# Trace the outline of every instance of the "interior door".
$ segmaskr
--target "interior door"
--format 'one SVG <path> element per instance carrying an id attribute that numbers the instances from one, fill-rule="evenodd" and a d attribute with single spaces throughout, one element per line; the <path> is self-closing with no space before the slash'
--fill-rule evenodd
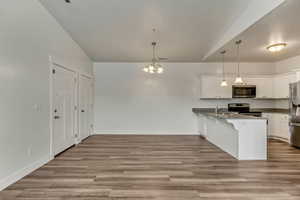
<path id="1" fill-rule="evenodd" d="M 80 139 L 82 140 L 90 136 L 91 132 L 91 121 L 92 107 L 91 109 L 92 103 L 92 86 L 91 88 L 92 83 L 91 79 L 85 76 L 81 75 L 80 77 L 79 84 L 79 131 Z"/>
<path id="2" fill-rule="evenodd" d="M 64 68 L 58 66 L 54 66 L 52 74 L 53 76 L 53 121 L 53 132 L 52 145 L 54 156 L 60 153 L 71 146 L 75 143 L 74 130 L 75 120 L 75 99 L 76 79 L 76 75 L 75 73 Z"/>

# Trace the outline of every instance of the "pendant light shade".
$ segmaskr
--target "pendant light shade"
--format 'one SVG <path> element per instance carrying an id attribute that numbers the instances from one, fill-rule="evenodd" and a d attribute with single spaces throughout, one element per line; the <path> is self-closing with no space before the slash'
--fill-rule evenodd
<path id="1" fill-rule="evenodd" d="M 238 41 L 236 41 L 237 49 L 237 76 L 235 80 L 235 84 L 242 84 L 244 83 L 242 78 L 240 74 L 240 44 L 243 42 L 240 40 Z"/>
<path id="2" fill-rule="evenodd" d="M 236 77 L 235 82 L 237 84 L 243 84 L 243 80 L 242 77 Z"/>
<path id="3" fill-rule="evenodd" d="M 228 85 L 227 81 L 226 80 L 222 80 L 221 85 L 221 87 L 227 87 Z"/>
<path id="4" fill-rule="evenodd" d="M 221 87 L 227 87 L 228 86 L 225 76 L 225 57 L 226 51 L 225 50 L 221 52 L 222 56 L 222 78 Z"/>

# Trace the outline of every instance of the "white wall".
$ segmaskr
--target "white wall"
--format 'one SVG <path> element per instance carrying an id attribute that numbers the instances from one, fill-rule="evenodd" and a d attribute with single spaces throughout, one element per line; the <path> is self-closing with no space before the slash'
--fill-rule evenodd
<path id="1" fill-rule="evenodd" d="M 96 63 L 94 66 L 96 85 L 95 83 L 95 134 L 108 133 L 125 133 L 154 134 L 158 133 L 171 134 L 189 134 L 196 133 L 197 129 L 194 115 L 192 112 L 192 107 L 213 107 L 217 104 L 225 107 L 229 101 L 203 101 L 199 100 L 199 80 L 198 78 L 201 73 L 221 73 L 221 64 L 209 63 L 170 63 L 164 64 L 166 70 L 164 74 L 155 76 L 144 73 L 142 69 L 145 64 L 141 63 Z M 275 74 L 275 68 L 274 64 L 260 63 L 242 63 L 241 72 L 248 74 Z M 248 100 L 252 105 L 252 107 L 273 107 L 275 102 L 269 101 L 260 101 Z M 225 68 L 228 73 L 234 73 L 236 69 L 235 65 L 228 63 Z"/>
<path id="2" fill-rule="evenodd" d="M 300 69 L 300 55 L 298 56 L 292 57 L 288 59 L 283 60 L 276 63 L 276 72 L 280 74 L 281 73 L 285 73 L 290 72 L 297 69 Z"/>
<path id="3" fill-rule="evenodd" d="M 0 33 L 0 89 L 1 93 L 0 106 L 0 190 L 8 183 L 28 169 L 49 157 L 49 71 L 48 54 L 61 59 L 70 67 L 87 74 L 92 74 L 92 64 L 90 60 L 78 46 L 59 25 L 37 0 L 22 1 L 16 0 L 1 0 L 0 17 L 1 28 Z"/>

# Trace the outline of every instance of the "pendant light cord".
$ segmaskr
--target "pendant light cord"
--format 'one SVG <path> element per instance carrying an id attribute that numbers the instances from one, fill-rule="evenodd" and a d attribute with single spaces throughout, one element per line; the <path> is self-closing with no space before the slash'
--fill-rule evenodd
<path id="1" fill-rule="evenodd" d="M 156 61 L 156 54 L 155 50 L 157 43 L 155 39 L 156 29 L 154 28 L 152 29 L 153 33 L 153 40 L 152 44 L 153 48 L 153 58 L 152 59 L 154 65 Z"/>
<path id="2" fill-rule="evenodd" d="M 238 70 L 238 77 L 240 77 L 240 45 L 242 41 L 240 40 L 236 42 L 237 48 L 237 56 Z"/>
<path id="3" fill-rule="evenodd" d="M 155 55 L 156 51 L 155 53 L 156 42 L 152 42 L 153 50 L 153 57 L 152 59 L 153 65 L 156 61 L 156 53 Z"/>
<path id="4" fill-rule="evenodd" d="M 226 51 L 225 50 L 221 52 L 222 56 L 222 71 L 223 81 L 225 81 L 225 55 Z"/>
<path id="5" fill-rule="evenodd" d="M 238 61 L 237 59 L 238 65 L 238 77 L 240 77 L 240 61 L 239 48 L 239 43 L 237 46 L 237 57 Z"/>

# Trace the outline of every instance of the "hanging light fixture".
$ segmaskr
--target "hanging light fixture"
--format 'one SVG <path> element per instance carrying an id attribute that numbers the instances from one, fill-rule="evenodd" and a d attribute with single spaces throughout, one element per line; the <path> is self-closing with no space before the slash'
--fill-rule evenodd
<path id="1" fill-rule="evenodd" d="M 228 86 L 227 82 L 225 78 L 225 57 L 226 51 L 225 50 L 221 52 L 222 56 L 222 78 L 221 87 L 227 87 Z"/>
<path id="2" fill-rule="evenodd" d="M 152 45 L 153 53 L 152 63 L 150 64 L 149 64 L 143 68 L 143 71 L 147 73 L 153 74 L 157 73 L 158 74 L 162 74 L 164 72 L 164 68 L 159 64 L 159 59 L 157 59 L 156 54 L 156 50 L 157 42 L 152 42 L 151 45 Z M 156 31 L 156 29 L 153 29 L 154 34 Z"/>
<path id="3" fill-rule="evenodd" d="M 243 80 L 240 74 L 240 45 L 242 42 L 242 40 L 238 40 L 237 42 L 236 40 L 237 50 L 237 76 L 235 80 L 235 84 L 243 84 Z"/>

